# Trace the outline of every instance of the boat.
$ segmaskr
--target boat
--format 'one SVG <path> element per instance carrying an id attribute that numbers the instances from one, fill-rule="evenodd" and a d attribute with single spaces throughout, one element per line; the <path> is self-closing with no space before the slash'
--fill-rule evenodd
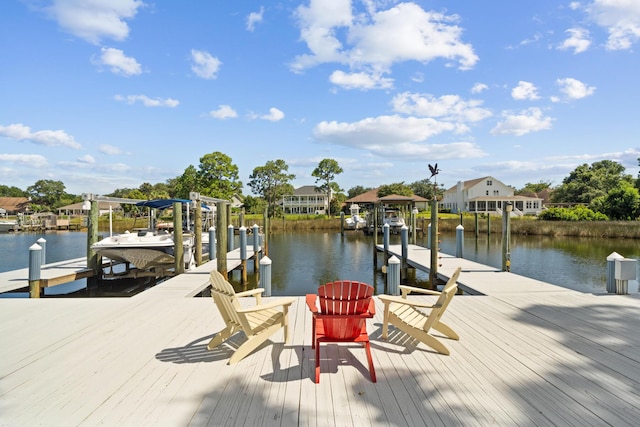
<path id="1" fill-rule="evenodd" d="M 386 209 L 385 214 L 383 220 L 383 227 L 386 223 L 390 227 L 390 231 L 397 233 L 405 224 L 404 218 L 402 214 L 399 210 L 395 209 Z"/>
<path id="2" fill-rule="evenodd" d="M 345 219 L 345 228 L 349 229 L 358 230 L 363 228 L 367 225 L 367 221 L 365 218 L 361 217 L 359 213 L 360 209 L 359 205 L 353 203 L 350 207 L 350 212 L 351 216 Z"/>
<path id="3" fill-rule="evenodd" d="M 90 247 L 99 255 L 115 262 L 129 264 L 136 267 L 135 275 L 148 275 L 163 276 L 172 275 L 175 268 L 175 258 L 174 254 L 175 244 L 173 232 L 162 228 L 158 228 L 151 224 L 150 228 L 138 229 L 133 232 L 126 231 L 121 234 L 115 234 L 99 241 Z M 195 267 L 195 234 L 187 228 L 183 231 L 183 248 L 185 271 Z M 190 200 L 174 199 L 163 199 L 139 202 L 135 206 L 148 207 L 154 209 L 165 209 L 173 206 L 176 201 L 188 205 L 185 211 L 186 221 L 183 217 L 183 224 L 190 224 L 188 217 Z M 201 239 L 204 250 L 208 251 L 209 243 L 209 232 L 201 232 Z M 128 274 L 130 269 L 128 268 L 124 274 Z M 116 274 L 120 277 L 123 274 Z"/>
<path id="4" fill-rule="evenodd" d="M 4 232 L 19 231 L 19 226 L 16 220 L 0 220 L 0 232 Z"/>

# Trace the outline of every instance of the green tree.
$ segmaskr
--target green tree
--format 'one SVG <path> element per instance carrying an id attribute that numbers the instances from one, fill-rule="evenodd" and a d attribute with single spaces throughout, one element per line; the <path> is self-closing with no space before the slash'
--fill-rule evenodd
<path id="1" fill-rule="evenodd" d="M 316 184 L 321 183 L 316 188 L 316 190 L 325 194 L 329 197 L 330 193 L 332 192 L 336 193 L 342 191 L 338 185 L 334 182 L 335 176 L 343 172 L 343 169 L 341 168 L 336 160 L 327 158 L 320 161 L 318 165 L 311 174 L 316 178 Z"/>
<path id="2" fill-rule="evenodd" d="M 250 176 L 249 186 L 255 194 L 260 195 L 267 203 L 269 216 L 274 216 L 277 202 L 281 199 L 284 194 L 293 194 L 293 187 L 290 182 L 295 178 L 295 174 L 288 174 L 288 166 L 283 160 L 279 159 L 274 161 L 269 161 L 263 166 L 254 168 L 253 172 Z"/>
<path id="3" fill-rule="evenodd" d="M 373 189 L 361 186 L 356 186 L 351 188 L 350 188 L 347 193 L 347 198 L 350 199 L 359 195 L 367 192 Z"/>
<path id="4" fill-rule="evenodd" d="M 171 197 L 184 199 L 188 199 L 190 192 L 199 192 L 198 179 L 198 171 L 193 165 L 189 165 L 181 176 L 168 180 L 167 182 L 170 192 Z"/>
<path id="5" fill-rule="evenodd" d="M 39 205 L 39 208 L 33 208 L 39 211 L 52 210 L 60 206 L 59 202 L 65 194 L 65 186 L 61 181 L 49 180 L 39 180 L 33 185 L 28 187 L 26 191 L 31 196 L 32 204 Z"/>
<path id="6" fill-rule="evenodd" d="M 265 200 L 259 197 L 255 197 L 250 195 L 244 197 L 243 204 L 246 212 L 252 214 L 258 214 L 263 213 L 265 208 L 267 205 Z"/>
<path id="7" fill-rule="evenodd" d="M 552 185 L 550 181 L 545 181 L 541 180 L 540 182 L 536 183 L 526 183 L 524 187 L 515 191 L 514 194 L 518 195 L 521 194 L 530 194 L 534 193 L 537 194 L 547 189 L 550 189 Z"/>
<path id="8" fill-rule="evenodd" d="M 628 174 L 624 174 L 625 168 L 620 164 L 610 160 L 602 160 L 591 165 L 583 164 L 579 166 L 566 177 L 561 185 L 554 189 L 552 196 L 552 201 L 558 203 L 581 203 L 589 205 L 599 197 L 607 195 L 611 190 L 620 186 L 622 182 L 632 182 L 632 177 Z"/>
<path id="9" fill-rule="evenodd" d="M 200 162 L 199 169 L 197 173 L 197 183 L 200 193 L 205 196 L 229 200 L 236 194 L 242 194 L 242 183 L 239 179 L 238 172 L 238 167 L 232 163 L 232 159 L 228 156 L 220 152 L 214 152 L 200 157 Z"/>
<path id="10" fill-rule="evenodd" d="M 409 197 L 413 196 L 413 192 L 411 188 L 403 183 L 405 182 L 401 182 L 399 183 L 395 183 L 379 187 L 377 194 L 379 198 L 394 194 L 397 195 L 405 196 Z"/>
<path id="11" fill-rule="evenodd" d="M 620 187 L 610 190 L 606 197 L 603 197 L 603 202 L 598 210 L 608 216 L 612 220 L 634 220 L 638 218 L 640 214 L 640 192 L 630 183 L 624 182 Z"/>
<path id="12" fill-rule="evenodd" d="M 30 195 L 25 191 L 20 189 L 20 188 L 13 186 L 10 187 L 5 185 L 0 185 L 0 197 L 27 197 Z"/>
<path id="13" fill-rule="evenodd" d="M 409 183 L 409 187 L 413 193 L 413 194 L 424 198 L 430 200 L 433 198 L 434 192 L 434 185 L 430 179 L 422 179 L 424 180 L 417 181 L 410 184 Z"/>

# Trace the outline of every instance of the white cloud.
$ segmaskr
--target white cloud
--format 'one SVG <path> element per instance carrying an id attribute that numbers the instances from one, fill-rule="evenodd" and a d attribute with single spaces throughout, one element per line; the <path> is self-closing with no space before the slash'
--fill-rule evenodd
<path id="1" fill-rule="evenodd" d="M 537 93 L 537 88 L 532 83 L 524 81 L 519 81 L 518 85 L 512 89 L 511 94 L 514 99 L 519 100 L 536 100 L 540 98 Z"/>
<path id="2" fill-rule="evenodd" d="M 401 3 L 387 10 L 375 12 L 373 3 L 368 3 L 368 11 L 353 17 L 351 0 L 311 0 L 309 6 L 301 6 L 296 10 L 302 39 L 306 43 L 310 53 L 298 56 L 291 65 L 292 70 L 298 72 L 322 63 L 335 62 L 347 64 L 354 68 L 387 72 L 394 63 L 406 61 L 417 61 L 425 63 L 438 58 L 457 63 L 460 69 L 471 69 L 478 60 L 470 44 L 461 42 L 462 29 L 457 25 L 459 20 L 458 16 L 426 11 L 414 3 Z"/>
<path id="3" fill-rule="evenodd" d="M 125 96 L 119 95 L 115 95 L 114 98 L 115 100 L 124 102 L 128 104 L 134 104 L 139 102 L 148 107 L 168 107 L 173 108 L 179 106 L 179 101 L 171 98 L 161 99 L 163 98 L 150 98 L 144 95 L 131 95 Z"/>
<path id="4" fill-rule="evenodd" d="M 51 146 L 62 146 L 80 150 L 82 147 L 72 136 L 61 130 L 44 130 L 33 132 L 29 129 L 31 128 L 20 123 L 4 126 L 0 125 L 0 136 L 7 137 L 19 141 L 29 141 L 40 145 Z"/>
<path id="5" fill-rule="evenodd" d="M 94 157 L 88 154 L 78 158 L 77 161 L 80 163 L 89 164 L 93 164 L 96 162 Z"/>
<path id="6" fill-rule="evenodd" d="M 606 47 L 611 50 L 623 50 L 630 49 L 632 45 L 640 39 L 640 2 L 633 0 L 596 0 L 587 7 L 587 11 L 590 16 L 598 25 L 607 29 L 609 35 Z"/>
<path id="7" fill-rule="evenodd" d="M 471 93 L 478 94 L 476 93 L 480 93 L 488 89 L 488 87 L 486 84 L 482 83 L 475 83 L 471 90 Z"/>
<path id="8" fill-rule="evenodd" d="M 565 94 L 566 98 L 573 100 L 576 99 L 581 99 L 588 96 L 592 95 L 595 91 L 595 87 L 586 85 L 586 84 L 576 79 L 570 78 L 566 78 L 562 79 L 558 79 L 556 82 L 560 88 L 561 92 Z"/>
<path id="9" fill-rule="evenodd" d="M 259 12 L 253 12 L 248 15 L 247 20 L 246 29 L 249 31 L 253 32 L 255 28 L 255 24 L 258 23 L 262 22 L 263 19 L 264 7 L 261 6 Z"/>
<path id="10" fill-rule="evenodd" d="M 219 105 L 219 108 L 217 110 L 213 110 L 208 113 L 209 116 L 213 118 L 220 119 L 236 118 L 238 115 L 236 111 L 232 107 L 228 105 Z"/>
<path id="11" fill-rule="evenodd" d="M 522 136 L 528 133 L 551 129 L 553 119 L 549 117 L 545 117 L 539 108 L 531 108 L 523 111 L 519 114 L 503 113 L 504 120 L 500 122 L 491 130 L 491 134 L 496 135 L 503 135 L 510 134 L 518 136 Z"/>
<path id="12" fill-rule="evenodd" d="M 579 28 L 573 28 L 565 31 L 570 36 L 562 44 L 558 46 L 558 49 L 563 50 L 573 49 L 573 53 L 576 54 L 581 53 L 585 51 L 590 47 L 591 41 L 589 38 L 589 31 L 585 29 Z"/>
<path id="13" fill-rule="evenodd" d="M 209 52 L 192 49 L 191 52 L 191 59 L 193 62 L 191 69 L 198 76 L 205 79 L 213 79 L 217 78 L 217 74 L 222 63 L 219 59 L 213 56 Z"/>
<path id="14" fill-rule="evenodd" d="M 134 17 L 139 9 L 144 6 L 144 2 L 137 0 L 93 0 L 89 1 L 73 0 L 53 0 L 51 5 L 45 8 L 49 15 L 56 20 L 63 30 L 94 44 L 99 44 L 101 39 L 107 38 L 119 41 L 125 40 L 129 33 L 129 27 L 125 21 Z"/>
<path id="15" fill-rule="evenodd" d="M 360 89 L 364 90 L 373 89 L 388 89 L 393 87 L 393 79 L 385 78 L 379 73 L 375 74 L 371 74 L 363 72 L 348 73 L 338 70 L 332 73 L 329 79 L 335 85 L 348 89 Z"/>
<path id="16" fill-rule="evenodd" d="M 276 108 L 273 107 L 269 109 L 269 114 L 264 115 L 260 116 L 261 119 L 270 121 L 275 122 L 282 120 L 285 116 L 285 114 L 280 110 Z"/>
<path id="17" fill-rule="evenodd" d="M 45 157 L 41 155 L 31 154 L 0 154 L 0 161 L 5 162 L 28 166 L 35 168 L 43 168 L 47 166 L 47 161 Z"/>
<path id="18" fill-rule="evenodd" d="M 117 155 L 122 153 L 122 150 L 118 147 L 107 144 L 103 144 L 98 147 L 98 151 L 104 154 L 111 155 Z"/>
<path id="19" fill-rule="evenodd" d="M 475 100 L 464 100 L 456 95 L 446 95 L 436 98 L 428 94 L 420 94 L 405 92 L 395 96 L 392 101 L 394 111 L 410 115 L 416 115 L 424 117 L 436 117 L 451 121 L 474 122 L 482 120 L 493 115 L 490 111 L 480 107 L 483 101 Z"/>
<path id="20" fill-rule="evenodd" d="M 127 76 L 138 75 L 142 73 L 142 68 L 135 58 L 126 56 L 122 50 L 113 48 L 107 48 L 103 47 L 101 50 L 101 55 L 99 59 L 93 61 L 95 64 L 108 67 L 112 73 Z"/>

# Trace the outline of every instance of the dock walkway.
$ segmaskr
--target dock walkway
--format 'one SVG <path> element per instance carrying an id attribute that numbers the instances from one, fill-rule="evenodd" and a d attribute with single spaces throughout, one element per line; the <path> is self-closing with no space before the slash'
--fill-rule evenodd
<path id="1" fill-rule="evenodd" d="M 640 305 L 638 295 L 597 295 L 531 283 L 524 292 L 508 273 L 494 271 L 478 272 L 466 260 L 442 258 L 441 274 L 462 265 L 461 283 L 478 288 L 475 295 L 455 296 L 443 319 L 459 333 L 461 341 L 447 341 L 451 356 L 439 355 L 391 327 L 389 341 L 381 340 L 382 305 L 376 297 L 377 314 L 368 324 L 378 383 L 369 381 L 364 350 L 356 345 L 323 345 L 320 384 L 313 384 L 314 353 L 311 349 L 311 318 L 302 296 L 297 298 L 290 310 L 292 341 L 285 346 L 281 330 L 270 341 L 236 365 L 227 365 L 228 358 L 243 339 L 240 335 L 210 352 L 206 348 L 208 341 L 225 326 L 211 298 L 189 298 L 192 289 L 178 290 L 177 279 L 203 283 L 204 273 L 185 274 L 158 285 L 154 294 L 145 292 L 132 298 L 72 299 L 0 299 L 0 426 L 48 425 L 201 426 L 309 425 L 314 426 L 520 425 L 525 426 L 636 426 L 640 417 Z M 428 296 L 410 296 L 418 300 L 433 301 Z"/>

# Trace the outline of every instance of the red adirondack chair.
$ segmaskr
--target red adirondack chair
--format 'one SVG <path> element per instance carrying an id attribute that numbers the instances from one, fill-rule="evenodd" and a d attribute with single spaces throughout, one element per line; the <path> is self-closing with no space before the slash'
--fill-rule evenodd
<path id="1" fill-rule="evenodd" d="M 318 288 L 318 294 L 306 294 L 306 302 L 313 315 L 313 322 L 312 326 L 313 340 L 312 348 L 315 348 L 315 382 L 319 384 L 320 374 L 320 343 L 356 342 L 364 344 L 368 360 L 369 369 L 372 382 L 376 382 L 376 376 L 371 354 L 369 338 L 366 327 L 366 319 L 375 316 L 375 304 L 372 298 L 373 287 L 365 283 L 344 280 L 328 283 Z M 319 300 L 319 308 L 316 304 L 317 299 Z"/>

